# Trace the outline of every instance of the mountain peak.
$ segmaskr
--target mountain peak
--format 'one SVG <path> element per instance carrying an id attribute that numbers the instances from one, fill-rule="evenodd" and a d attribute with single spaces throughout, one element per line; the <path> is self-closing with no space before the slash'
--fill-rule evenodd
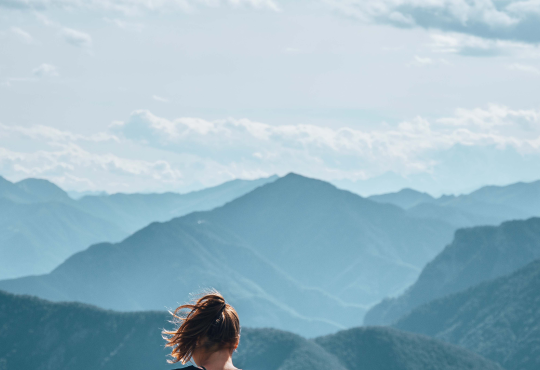
<path id="1" fill-rule="evenodd" d="M 390 193 L 370 196 L 369 199 L 381 203 L 388 203 L 393 204 L 400 207 L 404 209 L 408 209 L 422 203 L 426 203 L 431 202 L 435 200 L 432 196 L 426 193 L 422 192 L 409 188 L 404 188 L 397 192 Z"/>
<path id="2" fill-rule="evenodd" d="M 65 201 L 71 199 L 66 192 L 55 184 L 45 179 L 31 178 L 27 178 L 14 184 L 20 189 L 28 193 L 35 197 L 41 201 Z"/>

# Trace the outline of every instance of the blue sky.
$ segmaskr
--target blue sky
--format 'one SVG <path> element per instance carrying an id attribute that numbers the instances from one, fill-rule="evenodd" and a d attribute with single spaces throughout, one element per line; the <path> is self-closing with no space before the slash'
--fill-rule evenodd
<path id="1" fill-rule="evenodd" d="M 365 195 L 410 187 L 436 194 L 466 192 L 486 184 L 502 184 L 540 179 L 540 1 L 405 0 L 155 0 L 0 0 L 0 174 L 13 181 L 32 176 L 50 179 L 68 190 L 145 191 L 189 191 L 236 178 L 254 178 L 293 171 L 332 182 Z"/>

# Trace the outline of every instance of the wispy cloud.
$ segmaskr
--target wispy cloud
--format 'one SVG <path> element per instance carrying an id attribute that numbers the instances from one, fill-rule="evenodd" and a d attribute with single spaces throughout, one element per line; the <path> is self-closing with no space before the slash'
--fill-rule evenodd
<path id="1" fill-rule="evenodd" d="M 444 53 L 452 53 L 467 56 L 487 57 L 491 56 L 508 55 L 525 55 L 534 53 L 538 53 L 538 49 L 533 45 L 522 42 L 498 40 L 489 39 L 473 36 L 456 33 L 434 33 L 430 35 L 431 41 L 429 45 L 433 52 Z"/>
<path id="2" fill-rule="evenodd" d="M 536 67 L 528 65 L 518 64 L 520 63 L 515 63 L 508 66 L 508 69 L 516 71 L 519 71 L 528 73 L 536 75 L 540 75 L 540 69 Z"/>
<path id="3" fill-rule="evenodd" d="M 32 74 L 39 77 L 54 77 L 59 76 L 59 74 L 57 68 L 53 65 L 45 63 L 44 63 L 32 70 Z"/>
<path id="4" fill-rule="evenodd" d="M 434 64 L 434 60 L 432 58 L 426 57 L 422 57 L 415 55 L 413 60 L 414 61 L 408 64 L 411 66 L 427 66 L 432 65 Z"/>
<path id="5" fill-rule="evenodd" d="M 23 30 L 23 29 L 16 27 L 12 27 L 11 30 L 12 33 L 18 37 L 23 41 L 27 43 L 31 43 L 35 40 L 34 39 L 31 34 L 26 31 Z"/>
<path id="6" fill-rule="evenodd" d="M 92 37 L 86 33 L 72 28 L 66 27 L 61 24 L 57 22 L 52 20 L 43 14 L 39 13 L 34 14 L 40 22 L 46 26 L 57 30 L 60 36 L 69 44 L 73 46 L 83 48 L 89 51 L 92 45 Z"/>
<path id="7" fill-rule="evenodd" d="M 167 98 L 161 97 L 157 95 L 153 95 L 152 98 L 156 101 L 164 103 L 168 103 L 171 101 Z"/>
<path id="8" fill-rule="evenodd" d="M 77 47 L 88 48 L 92 46 L 92 40 L 91 36 L 85 33 L 71 28 L 63 27 L 61 30 L 61 34 L 65 41 L 72 45 Z"/>
<path id="9" fill-rule="evenodd" d="M 232 7 L 250 7 L 260 9 L 268 9 L 274 11 L 280 11 L 278 3 L 273 0 L 172 0 L 157 1 L 135 0 L 90 0 L 86 1 L 72 0 L 0 0 L 0 7 L 34 10 L 41 10 L 55 8 L 63 8 L 67 9 L 80 8 L 91 9 L 110 10 L 126 14 L 131 14 L 138 13 L 142 11 L 173 10 L 189 11 L 198 7 L 216 7 L 222 5 L 226 5 Z"/>

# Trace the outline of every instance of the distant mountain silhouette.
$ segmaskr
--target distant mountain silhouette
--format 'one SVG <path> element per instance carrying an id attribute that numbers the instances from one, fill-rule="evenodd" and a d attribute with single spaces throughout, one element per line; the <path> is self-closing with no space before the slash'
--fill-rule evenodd
<path id="1" fill-rule="evenodd" d="M 424 193 L 409 189 L 405 189 L 400 192 L 378 195 L 369 198 L 379 202 L 397 205 L 407 210 L 410 215 L 416 217 L 441 220 L 457 227 L 464 227 L 484 225 L 496 225 L 504 221 L 515 219 L 524 219 L 535 216 L 540 216 L 540 180 L 529 183 L 521 182 L 505 186 L 485 186 L 469 194 L 444 196 L 435 199 Z"/>
<path id="2" fill-rule="evenodd" d="M 27 296 L 17 296 L 0 291 L 0 321 L 2 325 L 0 332 L 0 364 L 3 370 L 38 369 L 43 370 L 107 370 L 128 369 L 132 370 L 167 369 L 179 366 L 165 363 L 169 350 L 165 350 L 160 333 L 162 328 L 170 328 L 169 315 L 162 312 L 143 312 L 119 313 L 77 303 L 53 303 Z M 273 329 L 252 329 L 243 327 L 238 352 L 234 354 L 235 366 L 248 370 L 387 370 L 390 363 L 392 370 L 463 370 L 502 370 L 498 365 L 463 349 L 419 335 L 403 333 L 393 329 L 383 328 L 354 329 L 310 341 L 290 333 Z"/>
<path id="3" fill-rule="evenodd" d="M 348 302 L 364 304 L 373 304 L 388 294 L 395 294 L 403 290 L 415 280 L 423 266 L 439 252 L 451 239 L 453 228 L 446 223 L 429 220 L 420 220 L 407 216 L 406 212 L 396 206 L 374 202 L 344 190 L 340 190 L 328 183 L 294 174 L 290 174 L 272 183 L 258 188 L 242 197 L 210 212 L 194 213 L 185 217 L 191 220 L 217 224 L 239 236 L 268 259 L 304 285 L 318 287 Z"/>
<path id="4" fill-rule="evenodd" d="M 510 275 L 486 282 L 459 293 L 454 294 L 431 302 L 419 307 L 397 322 L 395 326 L 400 329 L 425 334 L 465 347 L 501 364 L 506 370 L 536 370 L 540 368 L 540 260 L 536 260 Z"/>
<path id="5" fill-rule="evenodd" d="M 197 211 L 204 211 L 213 209 L 233 200 L 249 192 L 258 187 L 276 180 L 278 176 L 273 176 L 254 180 L 233 180 L 217 186 L 184 194 L 172 193 L 136 194 L 128 194 L 120 193 L 108 195 L 88 196 L 81 198 L 78 202 L 79 207 L 85 211 L 103 219 L 119 225 L 122 229 L 127 231 L 128 235 L 155 221 L 162 222 Z"/>
<path id="6" fill-rule="evenodd" d="M 118 227 L 67 204 L 59 202 L 17 203 L 8 199 L 0 198 L 0 278 L 10 278 L 25 275 L 49 272 L 68 257 L 73 254 L 100 240 L 118 241 L 125 235 Z"/>
<path id="7" fill-rule="evenodd" d="M 221 205 L 265 183 L 275 180 L 275 177 L 250 181 L 236 180 L 214 187 L 191 193 L 183 194 L 168 193 L 162 194 L 116 194 L 108 196 L 89 196 L 77 201 L 70 198 L 65 191 L 47 180 L 30 178 L 14 183 L 8 181 L 0 177 L 0 279 L 47 273 L 71 255 L 86 248 L 93 243 L 106 241 L 116 242 L 153 221 L 165 221 L 198 210 L 208 210 Z"/>
<path id="8" fill-rule="evenodd" d="M 428 202 L 432 202 L 436 199 L 429 194 L 406 188 L 397 192 L 371 196 L 367 198 L 380 203 L 387 203 L 396 205 L 404 209 L 408 209 L 413 207 L 419 204 Z"/>
<path id="9" fill-rule="evenodd" d="M 369 311 L 365 318 L 365 324 L 372 325 L 390 324 L 417 307 L 425 303 L 452 293 L 458 292 L 484 281 L 508 274 L 522 267 L 540 257 L 540 218 L 532 218 L 525 221 L 512 221 L 506 222 L 496 227 L 490 226 L 461 229 L 456 232 L 453 242 L 444 249 L 436 258 L 425 267 L 416 283 L 409 288 L 404 294 L 397 298 L 389 299 L 383 301 Z"/>

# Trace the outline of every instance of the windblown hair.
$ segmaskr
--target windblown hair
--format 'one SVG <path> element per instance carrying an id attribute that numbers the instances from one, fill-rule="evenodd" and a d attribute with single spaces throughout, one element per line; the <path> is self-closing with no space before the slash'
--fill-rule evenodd
<path id="1" fill-rule="evenodd" d="M 162 331 L 163 337 L 167 342 L 165 347 L 172 347 L 171 355 L 172 359 L 167 362 L 171 363 L 180 362 L 184 364 L 191 360 L 193 353 L 197 347 L 209 352 L 213 352 L 225 348 L 233 348 L 239 339 L 240 335 L 240 324 L 238 315 L 235 309 L 227 303 L 221 294 L 216 291 L 211 291 L 198 299 L 193 303 L 180 306 L 173 312 L 169 312 L 173 315 L 173 322 L 179 327 L 173 331 Z"/>

